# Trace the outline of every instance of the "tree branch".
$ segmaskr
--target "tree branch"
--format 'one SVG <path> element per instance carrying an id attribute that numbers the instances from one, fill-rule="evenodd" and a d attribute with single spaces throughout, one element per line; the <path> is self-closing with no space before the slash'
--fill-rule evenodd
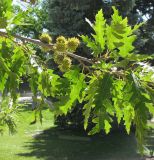
<path id="1" fill-rule="evenodd" d="M 10 35 L 13 36 L 15 38 L 22 40 L 20 41 L 25 41 L 30 42 L 37 45 L 44 47 L 52 48 L 54 45 L 52 44 L 48 44 L 44 43 L 39 40 L 28 38 L 17 35 Z M 5 32 L 1 31 L 0 32 L 0 36 L 7 37 L 8 39 L 9 35 L 9 34 Z"/>
<path id="2" fill-rule="evenodd" d="M 26 41 L 37 45 L 42 47 L 53 48 L 54 44 L 47 44 L 40 41 L 40 40 L 28 38 L 17 35 L 10 35 L 13 36 L 15 38 L 20 39 L 20 40 L 25 42 Z M 91 64 L 93 63 L 92 60 L 85 57 L 80 56 L 69 52 L 66 53 L 66 54 L 71 57 L 80 61 L 84 61 Z M 5 37 L 7 37 L 8 39 L 9 35 L 9 34 L 3 31 L 0 31 L 0 36 Z"/>
<path id="3" fill-rule="evenodd" d="M 85 57 L 80 56 L 69 52 L 66 53 L 66 54 L 71 57 L 76 59 L 80 61 L 84 61 L 88 63 L 93 64 L 92 60 Z"/>

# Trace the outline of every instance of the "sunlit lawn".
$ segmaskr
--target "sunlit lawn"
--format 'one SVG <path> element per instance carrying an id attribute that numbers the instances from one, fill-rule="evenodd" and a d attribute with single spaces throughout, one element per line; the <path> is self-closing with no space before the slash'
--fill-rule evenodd
<path id="1" fill-rule="evenodd" d="M 7 132 L 2 136 L 0 138 L 0 160 L 34 160 L 38 159 L 43 160 L 140 160 L 140 156 L 137 154 L 136 147 L 136 143 L 135 138 L 133 132 L 129 136 L 123 132 L 119 131 L 113 133 L 106 136 L 102 136 L 86 137 L 82 133 L 65 130 L 60 130 L 53 127 L 53 115 L 47 110 L 43 111 L 44 117 L 43 126 L 39 123 L 33 125 L 29 125 L 32 120 L 32 115 L 30 111 L 26 110 L 20 114 L 19 119 L 18 126 L 18 131 L 15 135 L 11 136 Z M 71 137 L 80 137 L 84 138 L 79 140 L 75 138 L 68 139 Z"/>
<path id="2" fill-rule="evenodd" d="M 0 160 L 19 160 L 28 159 L 33 160 L 37 159 L 35 156 L 30 158 L 22 157 L 18 156 L 19 153 L 24 153 L 29 152 L 29 149 L 25 147 L 24 147 L 26 143 L 33 141 L 33 135 L 38 133 L 44 129 L 46 129 L 52 126 L 53 124 L 53 115 L 48 110 L 44 111 L 43 110 L 44 119 L 44 123 L 41 125 L 39 122 L 34 125 L 30 125 L 30 121 L 31 123 L 33 119 L 33 115 L 30 111 L 26 110 L 26 111 L 20 113 L 19 115 L 18 124 L 18 128 L 17 133 L 13 135 L 9 135 L 8 131 L 7 133 L 6 131 L 3 136 L 0 136 Z"/>

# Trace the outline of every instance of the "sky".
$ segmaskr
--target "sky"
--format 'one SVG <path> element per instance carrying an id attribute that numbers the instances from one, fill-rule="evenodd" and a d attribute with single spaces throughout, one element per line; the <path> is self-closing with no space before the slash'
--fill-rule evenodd
<path id="1" fill-rule="evenodd" d="M 24 10 L 26 10 L 27 6 L 27 3 L 23 2 L 19 0 L 13 0 L 13 4 L 18 5 Z"/>

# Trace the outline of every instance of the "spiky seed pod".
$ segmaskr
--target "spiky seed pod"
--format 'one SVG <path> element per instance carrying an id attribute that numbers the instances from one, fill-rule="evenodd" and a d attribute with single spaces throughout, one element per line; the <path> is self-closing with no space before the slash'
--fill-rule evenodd
<path id="1" fill-rule="evenodd" d="M 72 62 L 70 58 L 66 56 L 65 56 L 62 63 L 64 63 L 62 64 L 68 66 L 69 69 L 71 66 L 71 62 Z"/>
<path id="2" fill-rule="evenodd" d="M 42 33 L 42 35 L 40 37 L 41 42 L 49 44 L 53 41 L 52 40 L 51 35 L 50 37 L 48 33 Z"/>
<path id="3" fill-rule="evenodd" d="M 56 43 L 56 50 L 60 52 L 66 52 L 67 46 L 66 44 L 62 43 Z"/>
<path id="4" fill-rule="evenodd" d="M 57 38 L 56 41 L 56 50 L 60 52 L 65 52 L 67 48 L 67 39 L 66 41 L 65 37 L 61 36 Z"/>
<path id="5" fill-rule="evenodd" d="M 66 71 L 63 66 L 63 64 L 62 64 L 58 66 L 59 70 L 62 72 L 66 72 Z"/>
<path id="6" fill-rule="evenodd" d="M 62 64 L 58 66 L 58 67 L 61 72 L 65 72 L 68 71 L 69 67 L 65 66 Z"/>
<path id="7" fill-rule="evenodd" d="M 62 63 L 66 55 L 63 53 L 59 52 L 55 52 L 54 54 L 54 58 L 53 56 L 55 63 L 60 64 Z"/>
<path id="8" fill-rule="evenodd" d="M 59 36 L 58 38 L 57 36 L 56 42 L 59 43 L 66 43 L 67 41 L 65 37 L 63 36 Z"/>
<path id="9" fill-rule="evenodd" d="M 68 38 L 67 45 L 68 50 L 72 52 L 76 51 L 77 47 L 79 46 L 80 42 L 78 38 L 72 37 L 74 38 Z"/>
<path id="10" fill-rule="evenodd" d="M 65 57 L 63 60 L 62 64 L 60 66 L 59 64 L 59 68 L 62 72 L 66 72 L 69 68 L 70 70 L 71 64 L 71 59 L 69 57 Z"/>

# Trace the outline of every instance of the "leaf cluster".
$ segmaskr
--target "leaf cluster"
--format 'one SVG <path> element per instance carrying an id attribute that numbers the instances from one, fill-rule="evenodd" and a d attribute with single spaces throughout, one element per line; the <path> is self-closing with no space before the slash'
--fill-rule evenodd
<path id="1" fill-rule="evenodd" d="M 39 119 L 42 124 L 42 109 L 49 107 L 51 111 L 55 113 L 55 116 L 66 114 L 71 111 L 77 102 L 85 104 L 83 108 L 84 122 L 84 127 L 86 130 L 91 120 L 94 126 L 89 132 L 90 135 L 101 132 L 103 129 L 107 133 L 109 133 L 111 129 L 114 117 L 116 117 L 119 124 L 123 121 L 127 132 L 129 135 L 132 123 L 136 128 L 136 135 L 138 142 L 138 146 L 141 152 L 143 152 L 144 137 L 149 113 L 154 115 L 153 103 L 154 105 L 154 91 L 153 70 L 147 71 L 146 69 L 142 70 L 144 62 L 154 57 L 152 56 L 140 55 L 135 52 L 135 49 L 133 44 L 136 38 L 134 31 L 138 29 L 141 24 L 138 24 L 133 27 L 129 26 L 127 18 L 122 18 L 119 14 L 117 9 L 113 7 L 114 14 L 113 12 L 111 23 L 109 25 L 103 16 L 104 15 L 101 9 L 96 16 L 94 24 L 89 23 L 94 32 L 90 37 L 82 35 L 82 39 L 92 51 L 92 59 L 87 61 L 91 63 L 89 64 L 84 63 L 84 57 L 80 57 L 74 54 L 75 50 L 79 44 L 79 41 L 75 38 L 66 40 L 65 37 L 58 37 L 55 44 L 53 44 L 54 56 L 55 62 L 64 70 L 64 65 L 69 66 L 65 72 L 60 75 L 56 74 L 53 69 L 49 69 L 45 62 L 38 57 L 30 44 L 24 42 L 22 43 L 18 43 L 18 39 L 14 38 L 11 33 L 0 38 L 0 90 L 2 94 L 2 98 L 0 108 L 0 127 L 8 125 L 11 131 L 14 131 L 15 123 L 12 117 L 19 105 L 18 100 L 18 91 L 20 83 L 22 83 L 22 77 L 27 76 L 33 96 L 35 117 L 34 122 L 39 118 Z M 69 54 L 73 57 L 77 57 L 82 65 L 87 68 L 88 72 L 87 72 L 82 68 L 75 65 L 70 68 L 70 59 Z M 50 41 L 47 43 L 43 43 L 43 46 L 49 46 Z M 46 102 L 49 97 L 53 102 Z M 30 41 L 33 42 L 38 43 L 38 41 L 32 40 Z M 2 8 L 4 14 L 6 10 Z M 7 28 L 7 26 L 2 26 L 2 28 Z M 6 1 L 8 4 L 12 2 Z M 40 40 L 38 44 L 42 44 Z M 5 14 L 0 16 L 5 17 Z M 147 64 L 149 68 L 151 67 Z"/>

